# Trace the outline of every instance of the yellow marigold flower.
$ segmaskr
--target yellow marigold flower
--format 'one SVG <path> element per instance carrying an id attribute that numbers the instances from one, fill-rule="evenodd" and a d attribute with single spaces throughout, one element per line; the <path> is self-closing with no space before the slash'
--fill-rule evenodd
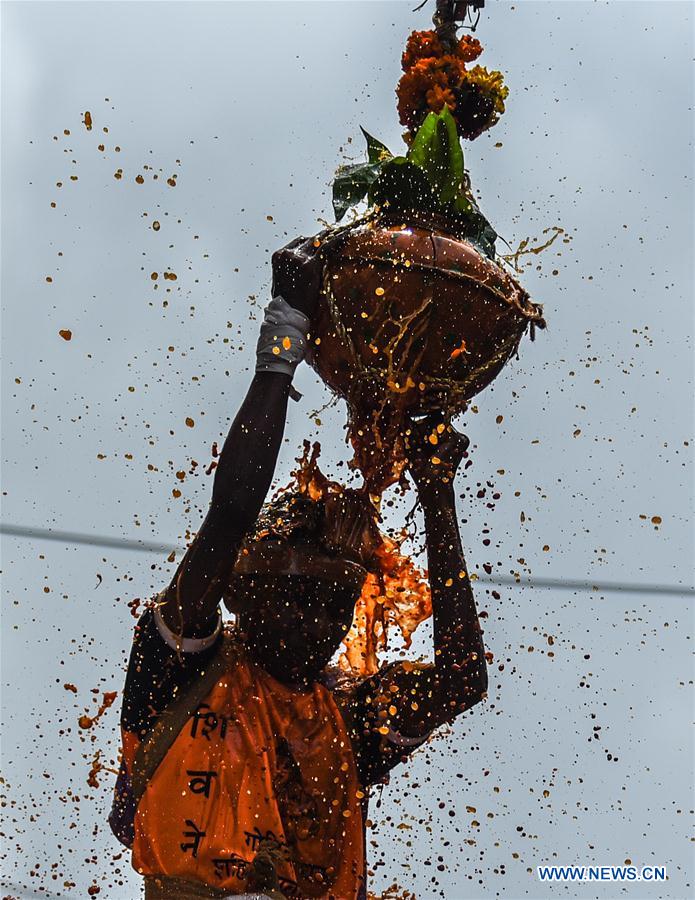
<path id="1" fill-rule="evenodd" d="M 493 100 L 495 112 L 502 114 L 505 110 L 504 101 L 509 93 L 509 89 L 504 85 L 502 73 L 496 70 L 491 72 L 482 66 L 476 66 L 467 72 L 465 80 L 470 84 L 476 85 L 483 93 L 488 95 Z"/>

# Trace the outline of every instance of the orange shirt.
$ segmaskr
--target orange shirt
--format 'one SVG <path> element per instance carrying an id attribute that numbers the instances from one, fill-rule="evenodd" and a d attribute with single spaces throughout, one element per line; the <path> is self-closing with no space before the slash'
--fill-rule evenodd
<path id="1" fill-rule="evenodd" d="M 329 690 L 318 683 L 305 692 L 283 685 L 254 663 L 240 649 L 226 676 L 220 679 L 176 738 L 137 807 L 134 824 L 133 867 L 143 875 L 165 875 L 200 881 L 226 890 L 231 894 L 244 893 L 245 875 L 262 839 L 270 836 L 285 847 L 289 862 L 278 866 L 281 890 L 289 897 L 355 900 L 363 884 L 365 852 L 358 775 L 346 726 Z M 124 732 L 124 758 L 130 772 L 138 740 L 132 733 Z"/>

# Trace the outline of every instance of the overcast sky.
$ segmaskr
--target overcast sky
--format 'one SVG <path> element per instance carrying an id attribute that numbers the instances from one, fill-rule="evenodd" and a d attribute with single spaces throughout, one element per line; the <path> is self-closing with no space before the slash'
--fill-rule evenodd
<path id="1" fill-rule="evenodd" d="M 511 246 L 559 225 L 569 240 L 532 259 L 521 278 L 550 323 L 457 423 L 471 437 L 474 465 L 459 482 L 461 528 L 471 573 L 491 563 L 494 581 L 476 586 L 493 663 L 490 698 L 393 775 L 374 818 L 375 889 L 397 882 L 422 898 L 590 896 L 565 885 L 539 885 L 534 866 L 548 863 L 665 864 L 671 878 L 665 887 L 630 886 L 630 896 L 680 898 L 692 895 L 692 778 L 693 376 L 693 7 L 686 2 L 487 2 L 477 33 L 486 49 L 480 63 L 503 70 L 510 89 L 507 112 L 497 126 L 463 151 L 484 212 Z M 431 9 L 412 12 L 413 2 L 18 2 L 2 4 L 2 525 L 61 530 L 180 546 L 200 524 L 212 483 L 202 472 L 230 423 L 251 375 L 260 310 L 269 298 L 270 253 L 298 233 L 311 234 L 331 217 L 329 183 L 337 163 L 362 156 L 360 124 L 395 150 L 403 149 L 393 92 L 408 31 L 428 26 Z M 117 702 L 87 734 L 76 726 L 81 713 L 95 710 L 103 691 L 120 690 L 133 621 L 127 603 L 161 588 L 173 570 L 165 555 L 3 536 L 3 768 L 9 800 L 2 869 L 11 897 L 79 897 L 95 882 L 108 900 L 139 897 L 139 883 L 105 824 L 114 779 L 102 771 L 97 789 L 85 783 L 97 749 L 107 766 L 117 753 Z M 320 439 L 328 473 L 345 479 L 344 404 L 316 413 L 331 397 L 306 366 L 295 378 L 303 399 L 291 405 L 277 481 L 285 484 L 303 438 Z M 594 897 L 623 896 L 618 887 L 591 887 Z M 584 583 L 590 587 L 537 587 L 546 580 Z M 430 631 L 423 627 L 414 650 L 427 653 Z M 411 496 L 392 511 L 396 524 L 412 504 Z M 515 572 L 534 587 L 510 587 Z"/>

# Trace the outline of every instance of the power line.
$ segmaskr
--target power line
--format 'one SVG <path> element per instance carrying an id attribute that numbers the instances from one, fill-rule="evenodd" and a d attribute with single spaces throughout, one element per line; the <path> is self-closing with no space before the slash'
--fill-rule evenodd
<path id="1" fill-rule="evenodd" d="M 562 590 L 580 590 L 601 593 L 622 593 L 682 596 L 689 596 L 695 594 L 695 587 L 684 585 L 671 585 L 619 582 L 612 581 L 596 583 L 586 579 L 566 579 L 537 577 L 530 581 L 521 581 L 509 575 L 499 575 L 495 576 L 477 575 L 475 579 L 478 583 L 483 583 L 504 586 Z M 15 537 L 56 542 L 65 544 L 84 545 L 128 551 L 167 554 L 174 552 L 181 552 L 183 548 L 169 544 L 100 535 L 6 524 L 0 524 L 0 534 Z"/>
<path id="2" fill-rule="evenodd" d="M 109 536 L 89 534 L 60 530 L 47 529 L 8 524 L 0 524 L 0 534 L 23 538 L 53 541 L 66 544 L 87 545 L 140 552 L 159 553 L 170 553 L 178 548 L 165 544 L 150 541 L 130 539 Z"/>
<path id="3" fill-rule="evenodd" d="M 3 880 L 0 886 L 5 890 L 9 890 L 16 894 L 22 900 L 28 900 L 28 898 L 42 898 L 42 900 L 57 900 L 67 895 L 49 892 L 43 889 L 39 890 L 28 887 L 28 886 Z"/>

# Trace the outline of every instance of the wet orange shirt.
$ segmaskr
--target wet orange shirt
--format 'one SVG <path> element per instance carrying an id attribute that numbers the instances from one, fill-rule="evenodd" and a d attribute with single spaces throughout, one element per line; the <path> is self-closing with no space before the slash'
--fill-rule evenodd
<path id="1" fill-rule="evenodd" d="M 137 808 L 134 825 L 133 866 L 142 874 L 166 875 L 196 880 L 236 893 L 243 893 L 246 873 L 262 839 L 270 837 L 285 845 L 289 861 L 278 868 L 281 889 L 289 897 L 309 897 L 354 900 L 363 884 L 365 852 L 357 770 L 345 724 L 329 690 L 318 683 L 305 693 L 285 686 L 250 661 L 241 648 L 227 675 L 220 679 L 183 728 L 157 770 Z M 124 734 L 124 758 L 130 772 L 138 742 L 132 732 Z"/>

